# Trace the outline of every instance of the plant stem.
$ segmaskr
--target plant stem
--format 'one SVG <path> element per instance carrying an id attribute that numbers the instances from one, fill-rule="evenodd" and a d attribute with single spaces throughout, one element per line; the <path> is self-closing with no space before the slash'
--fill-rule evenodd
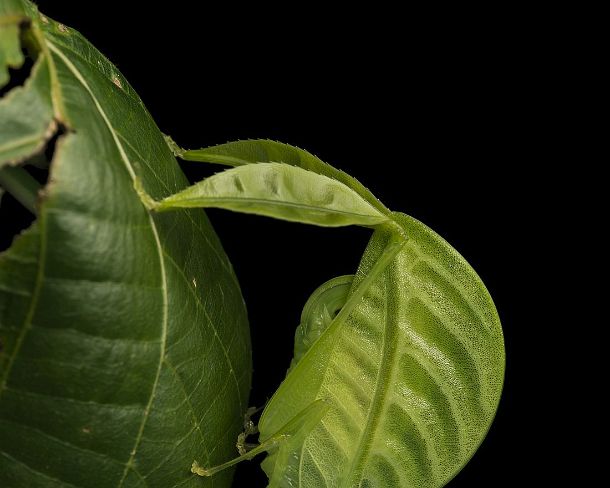
<path id="1" fill-rule="evenodd" d="M 33 178 L 23 167 L 17 166 L 5 166 L 0 169 L 0 186 L 10 194 L 26 208 L 35 215 L 37 214 L 36 204 L 39 191 L 41 187 L 40 183 Z"/>

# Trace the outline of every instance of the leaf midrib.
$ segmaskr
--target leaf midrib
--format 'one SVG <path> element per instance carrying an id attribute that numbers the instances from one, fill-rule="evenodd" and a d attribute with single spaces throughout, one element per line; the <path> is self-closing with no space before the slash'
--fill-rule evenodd
<path id="1" fill-rule="evenodd" d="M 359 485 L 362 475 L 382 413 L 385 407 L 389 390 L 390 390 L 387 379 L 392 377 L 396 362 L 394 359 L 397 347 L 397 336 L 398 328 L 395 318 L 391 312 L 392 308 L 390 303 L 394 298 L 392 294 L 388 292 L 388 283 L 392 278 L 393 267 L 390 263 L 386 268 L 383 276 L 386 300 L 384 302 L 384 322 L 385 326 L 379 372 L 376 380 L 374 393 L 365 423 L 365 428 L 358 442 L 352 462 L 347 471 L 349 477 L 345 477 L 341 487 L 347 488 Z"/>
<path id="2" fill-rule="evenodd" d="M 162 307 L 162 334 L 159 361 L 149 400 L 145 408 L 143 416 L 134 445 L 118 486 L 122 487 L 130 469 L 133 469 L 134 461 L 152 405 L 158 385 L 164 359 L 167 339 L 168 313 L 167 279 L 163 254 L 158 231 L 152 216 L 148 212 L 148 218 L 154 237 L 159 259 L 161 273 Z M 101 105 L 81 73 L 59 48 L 46 38 L 46 44 L 64 63 L 89 94 L 102 118 L 107 126 L 123 162 L 131 178 L 135 181 L 135 172 L 118 137 L 116 132 Z"/>
<path id="3" fill-rule="evenodd" d="M 220 203 L 241 203 L 245 204 L 256 203 L 263 204 L 270 207 L 290 207 L 307 210 L 311 210 L 327 214 L 336 214 L 356 216 L 381 222 L 389 219 L 377 211 L 367 202 L 371 209 L 375 210 L 377 215 L 345 211 L 338 209 L 334 209 L 321 206 L 307 205 L 301 203 L 282 200 L 277 200 L 271 201 L 266 199 L 256 198 L 246 198 L 236 197 L 232 198 L 226 197 L 194 197 L 192 198 L 181 198 L 181 203 L 190 202 L 194 202 L 192 207 L 199 207 L 203 206 L 199 202 L 204 202 L 208 201 Z M 161 200 L 161 209 L 163 204 Z M 356 194 L 359 199 L 361 197 Z M 191 208 L 186 206 L 184 207 Z"/>
<path id="4" fill-rule="evenodd" d="M 188 287 L 189 282 L 184 272 L 171 256 L 164 252 L 164 256 L 169 260 L 179 274 L 187 284 L 187 288 L 191 294 L 192 294 L 196 304 L 204 314 L 214 333 L 214 336 L 220 345 L 230 370 L 230 374 L 235 382 L 237 392 L 240 411 L 244 410 L 239 383 L 227 349 L 222 341 L 215 325 L 207 310 L 204 306 L 199 297 L 189 285 Z"/>

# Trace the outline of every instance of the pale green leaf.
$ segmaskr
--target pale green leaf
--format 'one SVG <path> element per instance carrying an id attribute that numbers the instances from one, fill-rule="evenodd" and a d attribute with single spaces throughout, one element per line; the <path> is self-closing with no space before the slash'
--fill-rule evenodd
<path id="1" fill-rule="evenodd" d="M 422 223 L 397 213 L 396 218 L 410 239 L 398 246 L 385 231 L 377 231 L 366 251 L 346 302 L 337 316 L 289 374 L 266 408 L 259 426 L 262 440 L 312 401 L 323 400 L 330 405 L 329 411 L 304 442 L 287 457 L 285 463 L 263 463 L 272 482 L 269 486 L 318 487 L 344 487 L 365 486 L 437 488 L 447 483 L 471 457 L 483 439 L 493 419 L 501 393 L 505 360 L 501 327 L 493 302 L 477 275 L 455 250 Z"/>
<path id="2" fill-rule="evenodd" d="M 374 226 L 389 220 L 387 216 L 381 213 L 344 184 L 323 175 L 298 167 L 277 163 L 262 163 L 255 165 L 245 165 L 221 172 L 159 202 L 155 207 L 159 211 L 177 208 L 212 207 L 244 212 L 287 220 L 324 226 L 334 226 L 355 225 Z"/>
<path id="3" fill-rule="evenodd" d="M 390 211 L 365 187 L 357 180 L 343 171 L 337 169 L 307 151 L 300 148 L 279 142 L 264 139 L 250 140 L 242 140 L 195 150 L 184 150 L 179 148 L 171 139 L 167 138 L 169 144 L 176 155 L 185 160 L 220 164 L 231 166 L 240 166 L 250 164 L 275 162 L 282 163 L 302 168 L 334 179 L 344 184 L 353 190 L 381 213 L 389 215 Z"/>

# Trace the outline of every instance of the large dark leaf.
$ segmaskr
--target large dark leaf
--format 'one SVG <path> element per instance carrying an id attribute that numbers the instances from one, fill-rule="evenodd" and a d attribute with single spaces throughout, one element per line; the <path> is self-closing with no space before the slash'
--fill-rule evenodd
<path id="1" fill-rule="evenodd" d="M 148 192 L 157 200 L 184 189 L 187 183 L 167 145 L 137 95 L 117 69 L 77 32 L 39 14 L 30 3 L 3 0 L 0 6 L 0 26 L 11 25 L 9 34 L 0 36 L 0 49 L 6 58 L 17 28 L 27 29 L 39 56 L 30 80 L 0 102 L 0 128 L 9 120 L 11 130 L 0 137 L 0 164 L 20 162 L 45 146 L 50 127 L 64 126 L 67 130 L 58 141 L 50 171 L 50 180 L 39 200 L 37 222 L 0 257 L 0 454 L 0 486 L 213 486 L 229 485 L 230 471 L 205 482 L 188 471 L 194 457 L 212 465 L 232 456 L 250 385 L 250 348 L 245 309 L 233 271 L 202 210 L 187 210 L 151 216 L 132 187 L 136 174 Z"/>

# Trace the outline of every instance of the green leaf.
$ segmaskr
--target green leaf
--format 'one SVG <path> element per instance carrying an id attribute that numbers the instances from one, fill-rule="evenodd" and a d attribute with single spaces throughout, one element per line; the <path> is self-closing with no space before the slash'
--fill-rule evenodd
<path id="1" fill-rule="evenodd" d="M 344 172 L 324 162 L 314 155 L 300 148 L 279 142 L 268 140 L 247 140 L 237 141 L 196 150 L 184 150 L 179 148 L 171 139 L 167 137 L 168 143 L 176 156 L 189 161 L 196 161 L 233 166 L 240 166 L 250 164 L 276 162 L 298 167 L 335 179 L 353 190 L 382 214 L 389 215 L 390 211 L 365 187 L 356 179 Z"/>
<path id="2" fill-rule="evenodd" d="M 276 465 L 287 466 L 291 464 L 289 459 L 293 452 L 301 446 L 307 436 L 316 428 L 327 413 L 330 407 L 325 401 L 317 400 L 300 412 L 276 433 L 272 437 L 268 438 L 261 436 L 262 446 L 271 442 L 278 442 L 278 450 L 271 451 L 263 463 L 267 470 Z M 287 473 L 277 469 L 277 478 L 270 478 L 270 485 L 283 484 L 283 479 Z"/>
<path id="3" fill-rule="evenodd" d="M 40 46 L 36 70 L 22 91 L 7 95 L 15 105 L 10 117 L 34 107 L 32 100 L 52 100 L 54 115 L 68 130 L 57 142 L 36 223 L 0 256 L 0 441 L 0 486 L 152 487 L 229 486 L 231 470 L 205 481 L 188 471 L 195 457 L 211 466 L 232 457 L 246 407 L 251 375 L 250 347 L 245 308 L 234 273 L 203 211 L 185 209 L 169 214 L 149 214 L 134 189 L 135 171 L 151 195 L 159 199 L 184 189 L 188 183 L 143 104 L 119 71 L 76 31 L 33 12 L 30 30 Z M 17 131 L 2 141 L 17 144 L 20 135 Z M 32 5 L 23 3 L 23 11 L 32 12 Z"/>
<path id="4" fill-rule="evenodd" d="M 327 226 L 361 225 L 372 226 L 380 224 L 389 220 L 387 216 L 381 213 L 344 184 L 325 176 L 298 167 L 277 163 L 260 163 L 262 164 L 241 166 L 219 173 L 159 202 L 154 208 L 160 211 L 176 208 L 213 207 L 267 216 L 292 221 Z"/>
<path id="5" fill-rule="evenodd" d="M 311 402 L 321 399 L 330 405 L 329 411 L 314 430 L 283 462 L 262 463 L 272 481 L 270 486 L 317 487 L 381 486 L 386 487 L 441 487 L 449 481 L 471 457 L 482 441 L 495 415 L 502 388 L 505 358 L 501 326 L 491 298 L 475 272 L 451 246 L 423 224 L 407 216 L 394 214 L 410 239 L 399 245 L 395 237 L 381 229 L 375 233 L 365 253 L 346 302 L 337 316 L 291 371 L 265 409 L 259 427 L 262 440 Z"/>
<path id="6" fill-rule="evenodd" d="M 10 80 L 8 68 L 19 68 L 24 63 L 24 57 L 21 51 L 19 38 L 20 36 L 19 25 L 20 17 L 12 15 L 0 18 L 0 88 L 4 87 Z"/>
<path id="7" fill-rule="evenodd" d="M 42 150 L 57 128 L 57 124 L 53 117 L 53 106 L 51 98 L 50 81 L 50 71 L 46 56 L 40 55 L 33 68 L 31 75 L 24 86 L 15 88 L 6 96 L 0 100 L 0 168 L 7 164 L 15 164 Z"/>

